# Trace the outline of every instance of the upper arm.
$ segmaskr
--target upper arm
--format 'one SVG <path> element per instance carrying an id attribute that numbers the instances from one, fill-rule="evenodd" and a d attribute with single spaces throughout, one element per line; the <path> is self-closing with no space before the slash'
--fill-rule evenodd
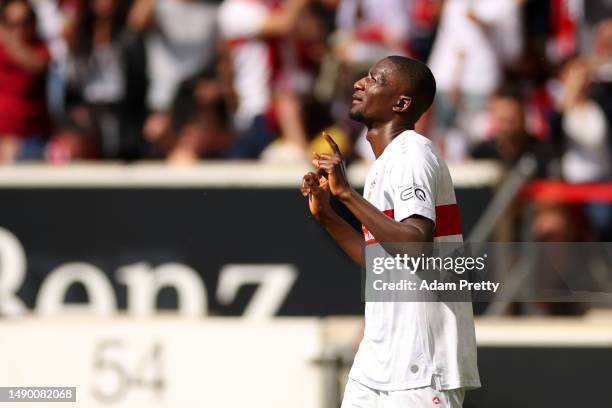
<path id="1" fill-rule="evenodd" d="M 408 219 L 428 219 L 433 226 L 436 221 L 436 205 L 438 165 L 435 156 L 425 149 L 398 155 L 394 161 L 391 176 L 391 189 L 395 219 L 401 222 Z"/>
<path id="2" fill-rule="evenodd" d="M 401 221 L 402 224 L 408 225 L 414 230 L 418 231 L 420 237 L 419 242 L 432 242 L 434 233 L 435 224 L 431 219 L 418 215 L 413 215 Z"/>

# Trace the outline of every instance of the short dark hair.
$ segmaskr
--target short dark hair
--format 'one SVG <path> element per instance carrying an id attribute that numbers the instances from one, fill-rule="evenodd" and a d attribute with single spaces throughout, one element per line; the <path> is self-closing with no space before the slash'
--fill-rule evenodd
<path id="1" fill-rule="evenodd" d="M 427 111 L 433 103 L 436 92 L 436 83 L 434 75 L 426 64 L 418 60 L 402 56 L 393 55 L 386 58 L 390 61 L 398 68 L 400 73 L 406 81 L 410 95 L 413 98 L 415 121 Z"/>

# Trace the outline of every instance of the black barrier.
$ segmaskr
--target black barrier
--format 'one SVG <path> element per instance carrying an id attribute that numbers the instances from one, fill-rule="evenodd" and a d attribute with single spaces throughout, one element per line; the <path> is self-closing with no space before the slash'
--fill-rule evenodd
<path id="1" fill-rule="evenodd" d="M 482 384 L 482 388 L 467 393 L 463 408 L 529 408 L 552 407 L 560 408 L 581 407 L 610 407 L 610 394 L 606 391 L 609 383 L 608 367 L 612 364 L 612 354 L 609 348 L 597 347 L 515 347 L 478 347 L 478 363 Z"/>
<path id="2" fill-rule="evenodd" d="M 359 268 L 351 264 L 335 244 L 309 214 L 306 201 L 295 188 L 20 188 L 0 188 L 0 276 L 1 282 L 0 314 L 15 315 L 28 311 L 49 313 L 61 309 L 60 301 L 68 304 L 88 302 L 98 304 L 94 309 L 100 313 L 112 313 L 125 310 L 135 313 L 176 308 L 179 303 L 184 313 L 235 316 L 245 314 L 295 316 L 362 315 Z M 465 233 L 471 228 L 491 197 L 492 191 L 487 187 L 457 190 L 457 194 Z M 183 289 L 180 296 L 169 286 L 177 286 Z M 20 265 L 20 250 L 25 257 Z M 153 299 L 148 306 L 146 296 Z"/>

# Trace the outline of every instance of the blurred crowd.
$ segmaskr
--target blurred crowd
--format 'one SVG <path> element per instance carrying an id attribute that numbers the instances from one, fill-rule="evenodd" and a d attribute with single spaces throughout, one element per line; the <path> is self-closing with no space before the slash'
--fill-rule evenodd
<path id="1" fill-rule="evenodd" d="M 135 160 L 162 159 L 172 163 L 194 163 L 203 158 L 241 158 L 274 161 L 304 160 L 312 152 L 326 149 L 319 134 L 324 130 L 334 137 L 349 158 L 372 159 L 361 129 L 346 118 L 353 83 L 372 63 L 389 54 L 408 55 L 428 62 L 437 78 L 439 90 L 435 105 L 417 129 L 432 138 L 449 162 L 482 157 L 513 165 L 526 151 L 538 156 L 540 175 L 560 177 L 575 182 L 610 179 L 612 108 L 612 5 L 606 0 L 124 0 L 0 0 L 0 164 L 30 159 L 61 163 L 87 159 Z"/>
<path id="2" fill-rule="evenodd" d="M 429 63 L 438 81 L 438 93 L 434 107 L 418 124 L 418 130 L 433 139 L 446 160 L 493 159 L 511 167 L 528 152 L 538 159 L 538 175 L 578 182 L 610 180 L 612 147 L 612 4 L 603 0 L 120 0 L 0 0 L 0 164 L 32 159 L 56 163 L 101 159 L 119 160 L 160 159 L 179 164 L 195 163 L 202 159 L 254 159 L 287 162 L 306 159 L 313 152 L 327 149 L 320 135 L 323 130 L 334 136 L 348 158 L 372 159 L 362 128 L 346 118 L 353 84 L 374 61 L 391 54 L 409 55 Z"/>

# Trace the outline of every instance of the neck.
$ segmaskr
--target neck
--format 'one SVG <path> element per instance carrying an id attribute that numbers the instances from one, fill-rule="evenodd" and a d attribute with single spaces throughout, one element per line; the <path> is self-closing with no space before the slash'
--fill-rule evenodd
<path id="1" fill-rule="evenodd" d="M 376 158 L 378 158 L 383 152 L 388 144 L 396 137 L 403 132 L 409 130 L 414 130 L 414 124 L 406 124 L 408 123 L 399 124 L 392 121 L 381 125 L 368 128 L 367 139 L 371 145 Z"/>

